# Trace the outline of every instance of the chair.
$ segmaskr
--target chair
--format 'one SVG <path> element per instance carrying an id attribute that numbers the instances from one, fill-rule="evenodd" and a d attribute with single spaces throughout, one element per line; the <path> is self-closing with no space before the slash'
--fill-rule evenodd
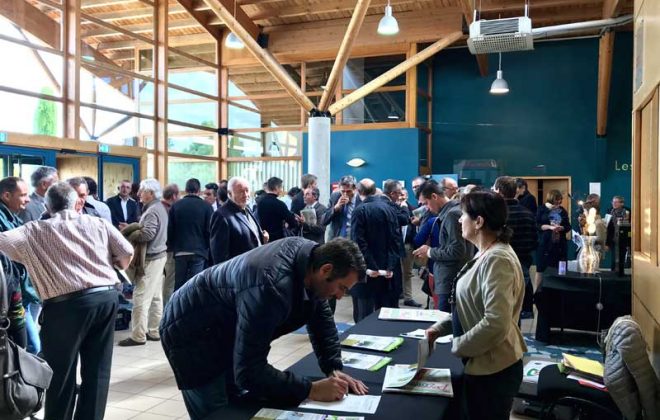
<path id="1" fill-rule="evenodd" d="M 555 407 L 563 406 L 572 408 L 580 419 L 587 419 L 591 418 L 600 420 L 617 419 L 623 419 L 622 415 L 608 392 L 603 391 L 579 385 L 577 381 L 568 378 L 560 372 L 557 365 L 549 365 L 542 369 L 539 376 L 537 392 L 538 398 L 543 404 L 539 418 L 550 420 L 555 418 L 553 414 Z"/>

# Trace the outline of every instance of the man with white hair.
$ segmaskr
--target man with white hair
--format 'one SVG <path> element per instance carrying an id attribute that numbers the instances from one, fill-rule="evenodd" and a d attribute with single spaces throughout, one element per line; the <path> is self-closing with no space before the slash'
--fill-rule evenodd
<path id="1" fill-rule="evenodd" d="M 233 177 L 228 181 L 228 201 L 214 213 L 211 222 L 211 253 L 214 264 L 218 264 L 266 243 L 270 240 L 268 233 L 262 229 L 257 219 L 249 208 L 248 203 L 250 196 L 249 182 L 245 178 Z"/>
<path id="2" fill-rule="evenodd" d="M 113 267 L 127 268 L 134 249 L 108 221 L 74 211 L 79 196 L 67 182 L 57 182 L 48 189 L 45 196 L 45 203 L 51 218 L 32 222 L 0 234 L 0 252 L 25 266 L 37 291 L 43 302 L 43 320 L 40 331 L 43 357 L 53 369 L 53 377 L 45 399 L 45 418 L 68 420 L 74 417 L 78 419 L 101 420 L 104 416 L 109 386 L 115 321 L 118 303 L 116 286 L 119 281 Z M 80 390 L 76 399 L 76 374 L 79 357 L 82 366 Z"/>
<path id="3" fill-rule="evenodd" d="M 168 213 L 161 202 L 162 192 L 160 184 L 156 179 L 150 178 L 142 181 L 139 188 L 138 195 L 140 201 L 143 205 L 143 212 L 137 225 L 128 225 L 122 232 L 136 247 L 141 246 L 141 251 L 144 258 L 135 258 L 131 264 L 131 276 L 134 284 L 132 318 L 132 331 L 131 336 L 119 342 L 119 346 L 131 346 L 144 345 L 146 340 L 155 341 L 160 341 L 158 329 L 162 314 L 163 307 L 162 298 L 162 289 L 167 252 Z"/>
<path id="4" fill-rule="evenodd" d="M 26 206 L 24 210 L 19 213 L 19 216 L 24 223 L 35 220 L 39 220 L 41 216 L 46 210 L 45 203 L 45 195 L 47 190 L 51 185 L 59 180 L 57 169 L 49 166 L 40 166 L 31 174 L 31 183 L 34 189 L 33 193 L 29 196 L 30 201 Z"/>
<path id="5" fill-rule="evenodd" d="M 455 198 L 458 191 L 458 186 L 457 181 L 450 177 L 446 177 L 442 179 L 441 184 L 442 188 L 445 195 L 450 200 Z"/>

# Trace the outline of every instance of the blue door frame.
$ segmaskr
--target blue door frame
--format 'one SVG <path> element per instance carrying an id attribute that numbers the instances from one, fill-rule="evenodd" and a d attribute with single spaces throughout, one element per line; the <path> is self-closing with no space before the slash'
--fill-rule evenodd
<path id="1" fill-rule="evenodd" d="M 42 157 L 44 160 L 44 165 L 56 167 L 56 151 L 52 150 L 39 149 L 35 148 L 14 146 L 6 145 L 0 145 L 0 155 L 22 155 Z"/>

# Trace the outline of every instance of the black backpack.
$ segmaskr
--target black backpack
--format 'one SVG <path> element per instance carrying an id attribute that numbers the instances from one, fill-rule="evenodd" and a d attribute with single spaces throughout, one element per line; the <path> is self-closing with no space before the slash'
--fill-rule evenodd
<path id="1" fill-rule="evenodd" d="M 26 351 L 11 341 L 7 331 L 10 325 L 10 321 L 8 317 L 8 289 L 4 269 L 0 260 L 0 419 L 7 420 L 20 420 L 32 415 L 39 411 L 43 404 L 45 392 L 49 385 L 53 374 L 52 370 L 46 361 Z"/>

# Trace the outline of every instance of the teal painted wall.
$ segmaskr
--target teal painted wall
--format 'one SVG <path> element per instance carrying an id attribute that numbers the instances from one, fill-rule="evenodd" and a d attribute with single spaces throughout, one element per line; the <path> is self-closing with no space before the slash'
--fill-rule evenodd
<path id="1" fill-rule="evenodd" d="M 598 38 L 537 43 L 534 51 L 503 54 L 502 68 L 511 90 L 507 96 L 495 96 L 488 93 L 497 69 L 497 55 L 489 56 L 489 76 L 480 78 L 474 57 L 465 49 L 444 50 L 434 58 L 433 145 L 433 173 L 452 173 L 455 159 L 496 159 L 502 174 L 528 176 L 572 176 L 573 196 L 582 197 L 588 194 L 589 182 L 601 182 L 604 212 L 613 194 L 623 195 L 629 204 L 631 191 L 631 171 L 616 170 L 615 165 L 629 164 L 631 160 L 632 55 L 632 35 L 620 32 L 616 36 L 608 119 L 608 132 L 605 138 L 596 138 L 596 114 L 598 59 Z M 494 180 L 486 179 L 484 183 L 488 185 Z"/>
<path id="2" fill-rule="evenodd" d="M 383 181 L 389 178 L 404 180 L 410 194 L 410 183 L 413 177 L 417 175 L 419 155 L 419 129 L 388 129 L 384 130 L 334 131 L 331 135 L 331 181 L 338 181 L 341 176 L 352 175 L 359 180 L 366 177 L 373 179 L 380 188 Z M 303 141 L 303 172 L 306 173 L 308 165 L 307 158 L 308 135 L 304 132 Z M 352 168 L 345 163 L 356 156 L 365 160 L 366 164 L 358 168 Z"/>

